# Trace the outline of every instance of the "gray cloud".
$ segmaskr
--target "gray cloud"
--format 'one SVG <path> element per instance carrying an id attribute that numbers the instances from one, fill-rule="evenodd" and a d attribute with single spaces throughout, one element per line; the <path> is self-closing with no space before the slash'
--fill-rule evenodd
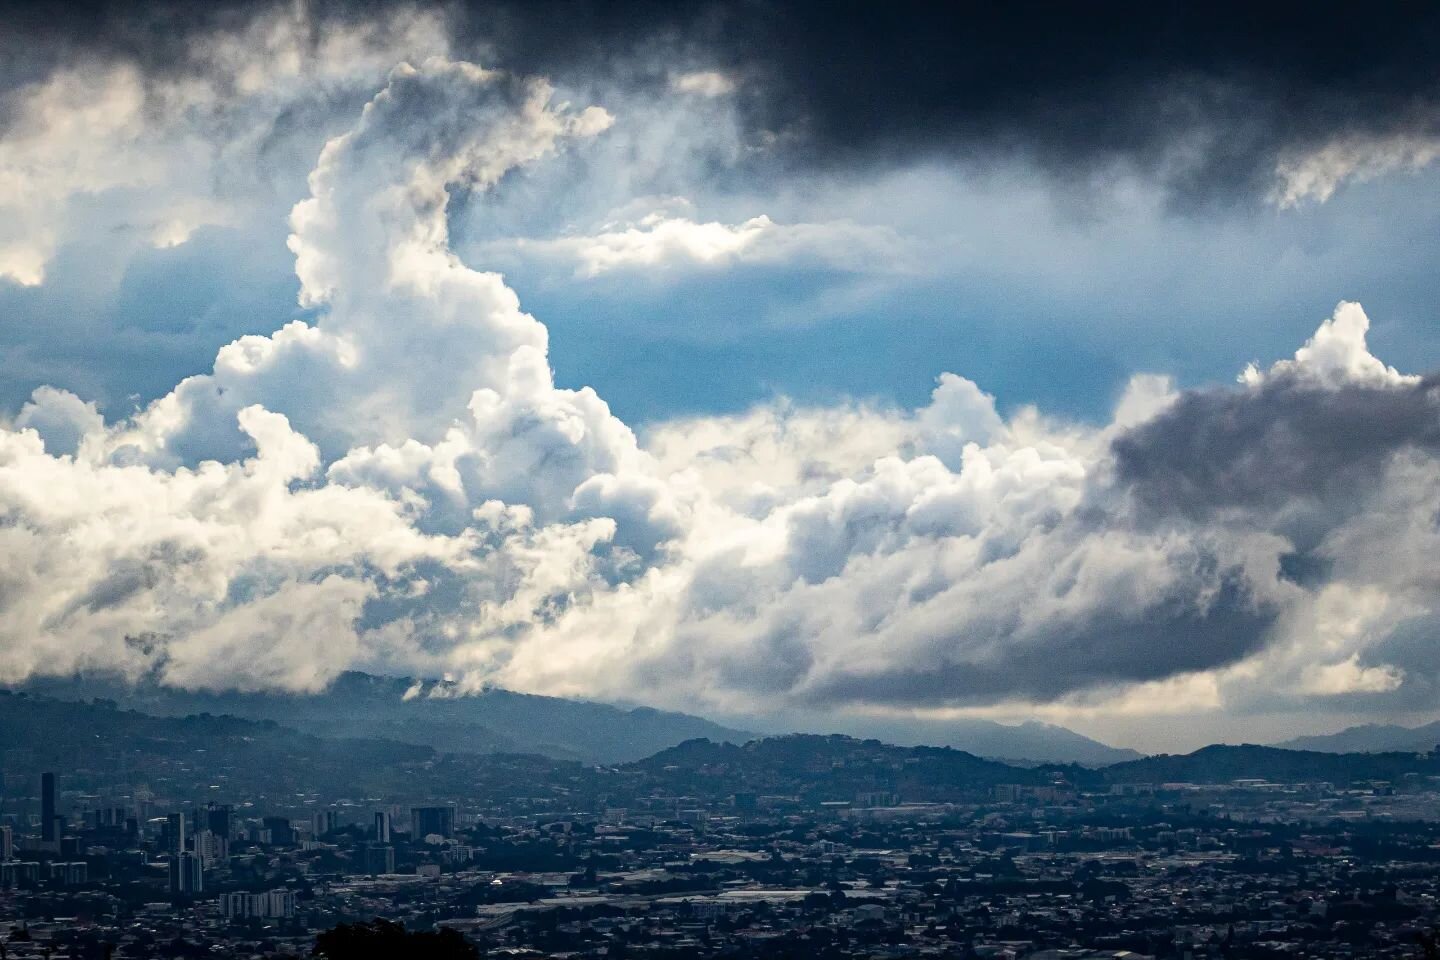
<path id="1" fill-rule="evenodd" d="M 644 0 L 597 4 L 558 0 L 524 2 L 422 3 L 445 17 L 459 52 L 491 64 L 551 75 L 563 84 L 609 75 L 633 85 L 670 86 L 675 70 L 718 71 L 730 79 L 755 138 L 783 163 L 831 169 L 912 161 L 920 154 L 983 162 L 1021 157 L 1078 186 L 1118 165 L 1159 181 L 1185 203 L 1262 197 L 1274 189 L 1277 170 L 1307 168 L 1284 188 L 1325 195 L 1326 178 L 1415 161 L 1415 145 L 1440 136 L 1440 86 L 1431 67 L 1440 14 L 1408 6 L 1367 10 L 1361 24 L 1347 8 L 1298 3 L 1190 5 L 1124 3 L 1096 9 L 1031 2 L 986 7 L 852 3 L 710 2 L 677 5 Z M 196 5 L 157 0 L 138 5 L 94 0 L 81 4 L 15 3 L 9 10 L 12 81 L 34 75 L 46 55 L 128 57 L 158 73 L 194 70 L 185 40 L 281 7 L 272 0 Z M 313 44 L 327 32 L 415 5 L 391 3 L 342 4 L 312 1 Z"/>
<path id="2" fill-rule="evenodd" d="M 1094 608 L 1074 621 L 1055 623 L 1043 630 L 1026 633 L 1002 613 L 1001 622 L 974 624 L 972 633 L 936 637 L 937 661 L 899 664 L 877 673 L 854 674 L 841 669 L 806 692 L 808 701 L 819 704 L 855 702 L 884 705 L 943 706 L 992 703 L 998 700 L 1019 699 L 1043 703 L 1092 688 L 1110 688 L 1230 665 L 1263 648 L 1267 630 L 1274 624 L 1280 605 L 1255 598 L 1244 570 L 1205 571 L 1198 582 L 1184 582 L 1133 614 L 1108 610 L 1098 597 Z M 1214 564 L 1214 557 L 1202 559 L 1201 566 Z"/>
<path id="3" fill-rule="evenodd" d="M 1199 390 L 1185 394 L 1161 416 L 1115 439 L 1117 477 L 1131 488 L 1138 501 L 1156 518 L 1178 515 L 1199 522 L 1233 511 L 1269 516 L 1324 511 L 1335 523 L 1365 506 L 1366 495 L 1397 453 L 1412 449 L 1430 453 L 1440 452 L 1440 381 L 1433 375 L 1417 383 L 1389 386 L 1349 385 L 1331 389 L 1285 377 L 1272 378 L 1255 390 Z"/>

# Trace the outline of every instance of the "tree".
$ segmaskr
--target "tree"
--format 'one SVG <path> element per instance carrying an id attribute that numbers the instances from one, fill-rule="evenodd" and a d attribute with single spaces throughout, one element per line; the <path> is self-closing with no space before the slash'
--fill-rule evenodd
<path id="1" fill-rule="evenodd" d="M 319 934 L 311 955 L 329 960 L 390 960 L 401 957 L 419 960 L 479 960 L 479 950 L 456 930 L 443 927 L 436 931 L 407 931 L 401 923 L 377 919 L 369 923 L 342 924 Z"/>

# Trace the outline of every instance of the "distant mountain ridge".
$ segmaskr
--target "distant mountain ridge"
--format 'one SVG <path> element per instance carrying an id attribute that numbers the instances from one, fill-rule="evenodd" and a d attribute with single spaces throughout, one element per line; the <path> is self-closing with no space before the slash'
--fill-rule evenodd
<path id="1" fill-rule="evenodd" d="M 184 717 L 156 716 L 122 708 L 109 699 L 82 702 L 0 690 L 0 725 L 5 745 L 3 779 L 7 794 L 13 798 L 29 780 L 32 789 L 42 770 L 63 771 L 83 782 L 103 771 L 107 777 L 134 775 L 141 782 L 161 776 L 177 798 L 205 797 L 211 783 L 224 783 L 228 789 L 247 794 L 272 795 L 292 793 L 288 786 L 296 775 L 303 776 L 312 789 L 363 795 L 397 790 L 414 782 L 413 771 L 435 755 L 427 748 L 378 739 L 325 738 L 304 734 L 274 723 L 213 714 Z"/>
<path id="2" fill-rule="evenodd" d="M 1440 777 L 1440 753 L 1413 752 L 1337 754 L 1251 745 L 1210 745 L 1185 755 L 1158 755 L 1096 768 L 1075 765 L 1014 766 L 946 747 L 903 747 L 842 736 L 793 735 L 761 739 L 741 745 L 690 741 L 628 766 L 672 790 L 779 792 L 810 802 L 839 799 L 866 792 L 892 793 L 906 802 L 944 800 L 962 792 L 982 792 L 999 785 L 1037 786 L 1062 782 L 1083 790 L 1106 791 L 1111 785 L 1178 783 L 1228 785 L 1243 778 L 1287 782 L 1327 782 L 1338 785 L 1378 781 L 1400 784 L 1411 778 Z"/>
<path id="3" fill-rule="evenodd" d="M 1440 744 L 1440 721 L 1412 728 L 1390 724 L 1368 724 L 1349 727 L 1334 734 L 1301 736 L 1274 745 L 1286 749 L 1307 750 L 1333 753 L 1384 752 L 1401 751 L 1428 752 Z"/>
<path id="4" fill-rule="evenodd" d="M 1336 753 L 1297 750 L 1252 744 L 1230 745 L 1219 744 L 1207 746 L 1186 755 L 1159 755 L 1113 765 L 1100 771 L 1106 781 L 1113 783 L 1154 783 L 1179 782 L 1221 784 L 1241 779 L 1261 779 L 1285 782 L 1323 781 L 1340 784 L 1368 780 L 1397 780 L 1409 774 L 1426 777 L 1440 775 L 1440 754 L 1411 751 L 1376 753 Z"/>
<path id="5" fill-rule="evenodd" d="M 133 686 L 113 677 L 36 678 L 19 688 L 62 700 L 81 701 L 100 698 L 158 717 L 207 713 L 276 722 L 315 736 L 378 738 L 425 745 L 445 752 L 522 753 L 599 763 L 620 763 L 638 760 L 691 739 L 742 744 L 762 734 L 684 713 L 517 693 L 499 688 L 466 695 L 445 681 L 378 676 L 356 671 L 342 673 L 323 694 L 305 694 L 186 691 L 146 681 Z M 985 720 L 864 719 L 841 725 L 815 721 L 814 727 L 899 744 L 949 746 L 980 756 L 1025 764 L 1076 763 L 1096 767 L 1141 756 L 1134 751 L 1111 747 L 1061 727 L 1033 722 L 1012 726 Z"/>
<path id="6" fill-rule="evenodd" d="M 948 746 L 987 758 L 1022 764 L 1078 763 L 1090 766 L 1102 766 L 1143 757 L 1139 751 L 1111 746 L 1063 727 L 1034 720 L 1014 725 L 973 718 L 944 719 L 866 719 L 849 724 L 841 732 L 903 746 Z"/>
<path id="7" fill-rule="evenodd" d="M 1011 766 L 948 747 L 902 747 L 840 735 L 793 734 L 756 740 L 740 745 L 699 740 L 688 741 L 629 766 L 674 791 L 719 794 L 739 792 L 782 793 L 813 802 L 849 800 L 861 793 L 893 794 L 907 802 L 945 800 L 957 790 L 983 791 L 1000 784 L 1042 785 L 1055 779 L 1052 770 Z"/>
<path id="8" fill-rule="evenodd" d="M 704 737 L 720 741 L 744 742 L 757 736 L 695 716 L 643 707 L 623 708 L 599 703 L 517 693 L 496 689 L 461 696 L 443 681 L 378 676 L 347 671 L 320 695 L 189 691 L 148 683 L 132 686 L 116 678 L 33 679 L 23 689 L 61 700 L 80 701 L 98 698 L 114 701 L 120 707 L 158 716 L 184 716 L 205 713 L 278 723 L 311 735 L 335 738 L 377 738 L 423 745 L 447 752 L 536 754 L 558 759 L 617 764 L 642 758 L 687 739 Z"/>
<path id="9" fill-rule="evenodd" d="M 793 734 L 735 743 L 692 738 L 630 763 L 594 765 L 532 754 L 451 752 L 389 739 L 321 737 L 276 723 L 205 713 L 182 716 L 155 716 L 124 708 L 111 700 L 56 700 L 40 694 L 0 691 L 0 728 L 6 743 L 4 772 L 10 795 L 28 803 L 41 770 L 62 770 L 80 790 L 97 781 L 155 782 L 171 800 L 236 800 L 254 797 L 272 805 L 304 807 L 299 799 L 318 793 L 332 797 L 472 797 L 495 803 L 516 797 L 548 797 L 566 810 L 595 810 L 597 805 L 656 795 L 702 797 L 713 803 L 733 802 L 742 793 L 808 806 L 837 802 L 884 806 L 891 803 L 943 802 L 990 797 L 995 786 L 1067 784 L 1082 790 L 1105 792 L 1114 784 L 1203 783 L 1225 785 L 1242 778 L 1345 784 L 1386 781 L 1398 786 L 1440 778 L 1440 751 L 1339 754 L 1250 745 L 1211 745 L 1189 754 L 1148 757 L 1096 769 L 1079 765 L 1014 766 L 947 747 L 903 747 L 838 735 Z"/>

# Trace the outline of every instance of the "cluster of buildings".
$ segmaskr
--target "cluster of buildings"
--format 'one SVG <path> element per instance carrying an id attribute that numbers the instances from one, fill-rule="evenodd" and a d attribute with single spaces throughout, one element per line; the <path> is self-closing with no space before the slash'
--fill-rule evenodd
<path id="1" fill-rule="evenodd" d="M 512 957 L 636 958 L 781 956 L 1027 958 L 1420 957 L 1440 922 L 1440 787 L 1433 783 L 1283 784 L 1250 780 L 1218 785 L 1133 784 L 1086 792 L 1068 784 L 1002 785 L 946 801 L 909 802 L 895 791 L 864 791 L 848 799 L 709 792 L 703 782 L 678 795 L 669 770 L 663 791 L 653 779 L 630 777 L 627 790 L 598 795 L 573 788 L 573 808 L 563 810 L 564 784 L 531 796 L 517 783 L 512 801 L 460 796 L 413 805 L 362 797 L 299 797 L 297 809 L 265 810 L 249 798 L 174 805 L 148 786 L 104 795 L 62 788 L 54 775 L 40 777 L 38 804 L 0 804 L 0 939 L 8 958 L 307 956 L 319 931 L 380 916 L 420 930 L 451 926 L 484 950 Z"/>

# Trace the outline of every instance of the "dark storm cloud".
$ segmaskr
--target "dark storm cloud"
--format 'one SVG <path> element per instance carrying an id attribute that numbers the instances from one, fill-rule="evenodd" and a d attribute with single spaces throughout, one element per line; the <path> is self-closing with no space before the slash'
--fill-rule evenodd
<path id="1" fill-rule="evenodd" d="M 1086 689 L 1163 679 L 1192 671 L 1212 669 L 1235 663 L 1260 650 L 1279 609 L 1253 596 L 1241 573 L 1220 571 L 1217 590 L 1206 606 L 1198 605 L 1193 597 L 1180 595 L 1164 598 L 1141 617 L 1129 617 L 1101 609 L 1088 618 L 1024 639 L 1004 633 L 981 645 L 973 657 L 941 663 L 897 663 L 894 669 L 880 674 L 835 673 L 806 692 L 812 704 L 865 702 L 925 706 L 984 704 L 1015 696 L 1046 703 Z M 954 638 L 962 647 L 972 645 L 974 637 Z"/>
<path id="2" fill-rule="evenodd" d="M 1062 176 L 1084 178 L 1117 162 L 1163 178 L 1181 197 L 1199 196 L 1220 187 L 1248 192 L 1266 188 L 1281 150 L 1317 144 L 1344 132 L 1373 133 L 1433 124 L 1440 91 L 1433 65 L 1440 18 L 1434 10 L 1417 19 L 1370 8 L 1363 13 L 1311 4 L 1065 4 L 1024 2 L 999 5 L 856 3 L 764 6 L 730 49 L 741 64 L 753 66 L 769 84 L 771 120 L 798 128 L 810 157 L 819 160 L 908 156 L 936 148 L 978 158 L 1019 154 Z M 744 50 L 759 51 L 747 64 Z"/>
<path id="3" fill-rule="evenodd" d="M 1440 377 L 1432 375 L 1416 383 L 1384 387 L 1360 386 L 1322 387 L 1277 376 L 1250 390 L 1200 390 L 1182 395 L 1167 412 L 1118 438 L 1114 444 L 1118 478 L 1130 488 L 1139 504 L 1153 519 L 1176 515 L 1199 523 L 1238 510 L 1257 519 L 1310 506 L 1323 510 L 1330 525 L 1364 507 L 1365 496 L 1395 454 L 1410 449 L 1440 454 Z"/>
<path id="4" fill-rule="evenodd" d="M 448 12 L 461 54 L 575 83 L 616 75 L 632 82 L 662 82 L 677 65 L 725 69 L 743 80 L 739 96 L 757 139 L 772 144 L 781 160 L 830 170 L 939 155 L 983 163 L 1017 156 L 1077 185 L 1118 165 L 1161 180 L 1179 201 L 1257 196 L 1271 187 L 1278 158 L 1343 137 L 1432 133 L 1440 127 L 1440 73 L 1432 69 L 1440 37 L 1440 7 L 1361 7 L 1292 2 L 1265 4 L 1060 4 L 1037 2 L 984 5 L 746 0 L 678 4 L 641 0 L 607 3 L 572 0 L 428 4 Z M 135 57 L 158 69 L 183 66 L 184 36 L 241 21 L 263 6 L 251 3 L 182 4 L 167 0 L 137 4 L 92 0 L 79 3 L 7 3 L 9 80 L 40 68 L 35 36 L 72 55 L 78 50 Z M 312 3 L 318 25 L 382 14 L 394 3 Z"/>

